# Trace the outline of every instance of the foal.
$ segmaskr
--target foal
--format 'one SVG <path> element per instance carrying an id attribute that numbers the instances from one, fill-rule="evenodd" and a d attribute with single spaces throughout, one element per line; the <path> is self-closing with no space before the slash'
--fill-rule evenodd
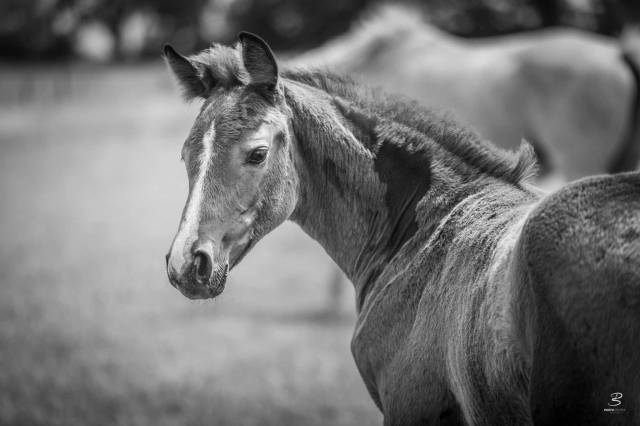
<path id="1" fill-rule="evenodd" d="M 640 421 L 640 362 L 636 344 L 640 341 L 640 178 L 635 174 L 593 178 L 576 183 L 544 198 L 527 183 L 535 168 L 531 149 L 525 144 L 516 155 L 501 151 L 455 123 L 440 118 L 414 104 L 392 99 L 330 74 L 306 71 L 280 71 L 269 47 L 259 37 L 243 32 L 236 47 L 216 46 L 186 59 L 167 45 L 164 57 L 188 99 L 201 98 L 203 105 L 182 150 L 189 180 L 189 195 L 177 233 L 166 260 L 170 282 L 188 298 L 213 298 L 223 291 L 229 269 L 236 265 L 259 239 L 289 218 L 322 245 L 355 285 L 358 317 L 351 350 L 369 393 L 383 414 L 385 425 L 451 424 L 504 425 L 527 424 L 608 424 Z M 603 412 L 612 392 L 625 395 L 625 414 L 617 417 Z"/>

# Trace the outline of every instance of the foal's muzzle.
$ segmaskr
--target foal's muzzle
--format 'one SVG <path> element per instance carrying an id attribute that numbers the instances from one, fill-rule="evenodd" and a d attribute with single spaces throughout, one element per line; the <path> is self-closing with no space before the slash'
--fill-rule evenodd
<path id="1" fill-rule="evenodd" d="M 229 266 L 228 261 L 218 264 L 215 263 L 213 253 L 213 246 L 209 243 L 196 243 L 182 265 L 177 271 L 170 260 L 171 253 L 167 255 L 167 274 L 172 285 L 179 290 L 185 296 L 191 299 L 202 299 L 217 297 L 224 289 L 228 273 Z"/>

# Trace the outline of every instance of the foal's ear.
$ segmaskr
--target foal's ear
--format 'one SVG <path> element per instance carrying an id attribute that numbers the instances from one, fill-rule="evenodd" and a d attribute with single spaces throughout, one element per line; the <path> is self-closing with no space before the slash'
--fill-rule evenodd
<path id="1" fill-rule="evenodd" d="M 181 55 L 170 45 L 166 44 L 163 49 L 164 57 L 167 64 L 177 81 L 182 90 L 185 99 L 190 100 L 197 97 L 206 97 L 207 91 L 207 86 L 203 80 L 202 76 L 194 64 L 188 59 Z"/>
<path id="2" fill-rule="evenodd" d="M 276 87 L 278 79 L 278 66 L 272 51 L 266 42 L 257 35 L 244 31 L 239 34 L 239 40 L 242 47 L 242 57 L 245 68 L 249 74 L 250 84 L 263 85 L 272 90 Z"/>

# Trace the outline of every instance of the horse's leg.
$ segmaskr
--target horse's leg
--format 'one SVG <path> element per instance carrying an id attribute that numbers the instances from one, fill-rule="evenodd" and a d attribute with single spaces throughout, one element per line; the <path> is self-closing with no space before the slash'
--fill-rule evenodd
<path id="1" fill-rule="evenodd" d="M 384 426 L 467 426 L 459 407 L 454 401 L 450 405 L 434 408 L 429 407 L 425 410 L 417 409 L 413 407 L 402 412 L 387 412 L 384 416 Z"/>
<path id="2" fill-rule="evenodd" d="M 398 422 L 387 416 L 384 417 L 384 426 L 467 426 L 459 410 L 445 410 L 439 415 L 432 418 L 420 418 L 412 422 L 408 422 L 404 420 Z"/>
<path id="3" fill-rule="evenodd" d="M 473 425 L 484 426 L 507 426 L 516 425 L 521 426 L 534 425 L 533 420 L 530 403 L 529 392 L 525 392 L 515 389 L 514 390 L 502 389 L 498 391 L 488 389 L 483 395 L 479 393 L 479 404 L 476 408 L 476 412 L 475 416 L 470 418 L 468 423 Z"/>
<path id="4" fill-rule="evenodd" d="M 514 360 L 505 359 L 499 355 L 500 370 L 495 372 L 479 371 L 471 372 L 466 378 L 466 383 L 454 390 L 461 415 L 467 424 L 472 425 L 486 426 L 533 425 L 528 378 L 522 377 L 529 374 L 522 374 L 522 366 L 514 364 Z M 495 378 L 487 381 L 487 373 Z"/>

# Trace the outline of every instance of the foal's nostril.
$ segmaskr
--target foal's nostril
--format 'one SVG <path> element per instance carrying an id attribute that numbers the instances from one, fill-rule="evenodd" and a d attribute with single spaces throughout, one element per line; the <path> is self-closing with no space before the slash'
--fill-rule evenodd
<path id="1" fill-rule="evenodd" d="M 212 270 L 212 262 L 208 255 L 203 251 L 198 250 L 194 255 L 193 267 L 194 267 L 196 279 L 200 284 L 207 284 L 211 276 Z"/>

